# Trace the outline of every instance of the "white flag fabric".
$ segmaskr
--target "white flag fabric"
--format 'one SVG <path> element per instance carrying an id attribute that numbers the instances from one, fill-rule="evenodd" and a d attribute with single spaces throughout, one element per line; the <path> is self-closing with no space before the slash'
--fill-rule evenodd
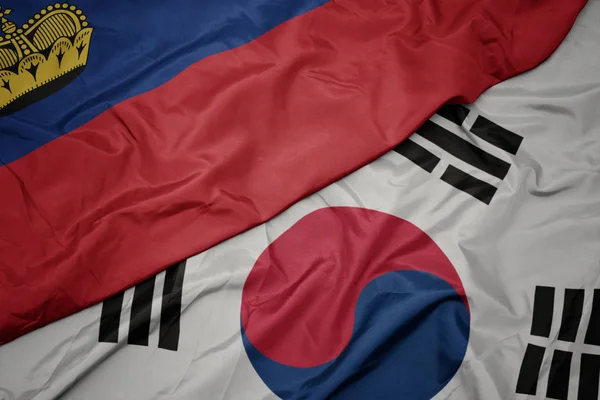
<path id="1" fill-rule="evenodd" d="M 415 135 L 388 154 L 300 202 L 267 223 L 175 265 L 159 275 L 82 312 L 38 330 L 0 347 L 0 400 L 51 399 L 245 399 L 476 399 L 495 400 L 541 398 L 584 400 L 599 398 L 600 364 L 600 51 L 600 4 L 598 0 L 590 1 L 560 49 L 541 67 L 490 89 L 472 106 L 444 106 Z"/>

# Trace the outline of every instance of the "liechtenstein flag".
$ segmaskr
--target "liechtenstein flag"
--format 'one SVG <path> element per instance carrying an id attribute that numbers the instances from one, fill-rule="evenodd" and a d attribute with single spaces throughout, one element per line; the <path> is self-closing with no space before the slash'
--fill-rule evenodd
<path id="1" fill-rule="evenodd" d="M 486 88 L 539 64 L 552 53 L 568 32 L 586 0 L 149 0 L 73 0 L 51 4 L 48 0 L 2 0 L 0 53 L 0 344 L 104 299 L 152 276 L 170 265 L 268 219 L 300 199 L 383 154 L 411 134 L 445 102 L 472 102 Z"/>

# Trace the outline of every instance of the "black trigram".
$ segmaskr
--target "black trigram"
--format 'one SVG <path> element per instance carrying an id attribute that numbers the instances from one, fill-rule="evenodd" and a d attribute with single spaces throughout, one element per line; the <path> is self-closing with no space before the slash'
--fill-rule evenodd
<path id="1" fill-rule="evenodd" d="M 506 176 L 510 168 L 509 163 L 483 150 L 474 144 L 456 135 L 450 131 L 428 119 L 417 131 L 417 134 L 449 154 L 474 167 L 502 181 Z M 489 120 L 478 115 L 469 132 L 505 152 L 515 156 L 522 142 L 522 137 L 501 127 Z M 497 190 L 496 186 L 475 177 L 449 164 L 441 178 L 441 180 L 481 201 L 486 204 L 490 203 Z M 440 161 L 440 158 L 411 139 L 407 139 L 393 150 L 404 156 L 427 172 L 431 173 Z M 445 105 L 436 113 L 440 116 L 458 126 L 462 126 L 471 111 L 462 105 Z"/>
<path id="2" fill-rule="evenodd" d="M 573 360 L 580 363 L 580 369 L 577 400 L 598 400 L 599 396 L 600 376 L 600 355 L 582 353 L 578 357 L 571 352 L 556 349 L 552 352 L 552 356 L 546 391 L 546 397 L 551 399 L 568 400 L 569 385 L 571 377 L 571 367 Z M 584 289 L 565 289 L 564 294 L 564 299 L 560 324 L 557 340 L 565 342 L 575 342 L 580 326 L 586 292 Z M 555 297 L 555 287 L 538 286 L 535 291 L 531 331 L 531 336 L 549 338 L 552 329 Z M 529 344 L 526 349 L 521 366 L 517 383 L 516 392 L 521 394 L 536 395 L 540 372 L 546 351 L 545 347 Z M 600 346 L 600 289 L 595 289 L 593 293 L 591 316 L 585 333 L 584 344 Z"/>
<path id="3" fill-rule="evenodd" d="M 166 270 L 162 298 L 159 332 L 159 340 L 158 347 L 162 349 L 177 351 L 180 333 L 180 322 L 182 295 L 186 261 L 182 261 Z M 127 343 L 135 345 L 148 346 L 150 331 L 153 295 L 156 277 L 153 277 L 135 286 L 130 316 L 130 320 Z M 118 343 L 120 316 L 125 292 L 121 292 L 103 302 L 99 332 L 99 342 Z"/>

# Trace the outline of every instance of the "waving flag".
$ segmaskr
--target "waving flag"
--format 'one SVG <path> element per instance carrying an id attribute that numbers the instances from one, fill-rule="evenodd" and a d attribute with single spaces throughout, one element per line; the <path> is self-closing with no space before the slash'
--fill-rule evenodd
<path id="1" fill-rule="evenodd" d="M 443 107 L 405 143 L 350 175 L 298 203 L 270 221 L 181 262 L 98 304 L 0 347 L 0 399 L 204 399 L 243 400 L 360 398 L 423 400 L 494 400 L 544 398 L 564 400 L 598 400 L 600 381 L 600 208 L 600 117 L 597 106 L 600 102 L 600 53 L 592 51 L 600 42 L 600 1 L 589 3 L 572 33 L 549 62 L 534 71 L 494 87 L 472 105 Z"/>
<path id="2" fill-rule="evenodd" d="M 434 1 L 384 0 L 198 1 L 187 0 L 107 1 L 84 0 L 50 4 L 45 0 L 3 0 L 0 51 L 0 188 L 0 343 L 89 306 L 156 274 L 170 265 L 272 217 L 292 203 L 385 153 L 407 137 L 447 101 L 469 103 L 491 85 L 536 66 L 553 52 L 570 29 L 586 0 Z"/>

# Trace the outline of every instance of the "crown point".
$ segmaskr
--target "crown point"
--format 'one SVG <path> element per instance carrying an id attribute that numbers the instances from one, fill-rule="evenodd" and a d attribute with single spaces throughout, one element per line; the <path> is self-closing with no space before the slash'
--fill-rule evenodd
<path id="1" fill-rule="evenodd" d="M 39 66 L 40 71 L 46 71 L 44 66 L 48 59 L 32 45 L 27 43 L 26 33 L 30 33 L 35 36 L 37 27 L 41 33 L 44 29 L 57 29 L 56 25 L 64 25 L 60 20 L 43 20 L 56 13 L 66 9 L 71 16 L 80 21 L 78 32 L 89 25 L 85 14 L 75 6 L 68 3 L 52 3 L 48 2 L 45 7 L 40 9 L 39 13 L 32 16 L 27 22 L 19 26 L 3 18 L 11 11 L 0 8 L 0 18 L 2 22 L 0 41 L 5 48 L 8 40 L 12 42 L 18 59 L 19 71 L 16 75 L 22 75 L 21 66 L 30 65 L 24 73 L 33 75 L 35 83 L 26 87 L 19 87 L 18 93 L 13 94 L 11 101 L 35 91 L 39 87 L 50 83 L 57 78 L 86 64 L 89 41 L 92 30 L 88 27 L 79 37 L 77 49 L 79 56 L 71 60 L 67 56 L 61 63 L 59 58 L 59 70 L 46 72 L 44 77 L 40 74 L 38 81 L 37 72 Z M 66 46 L 63 38 L 57 38 L 54 43 Z M 2 92 L 2 81 L 0 77 L 0 92 Z M 7 72 L 0 68 L 1 72 L 6 76 Z M 32 101 L 38 101 L 32 98 Z"/>

